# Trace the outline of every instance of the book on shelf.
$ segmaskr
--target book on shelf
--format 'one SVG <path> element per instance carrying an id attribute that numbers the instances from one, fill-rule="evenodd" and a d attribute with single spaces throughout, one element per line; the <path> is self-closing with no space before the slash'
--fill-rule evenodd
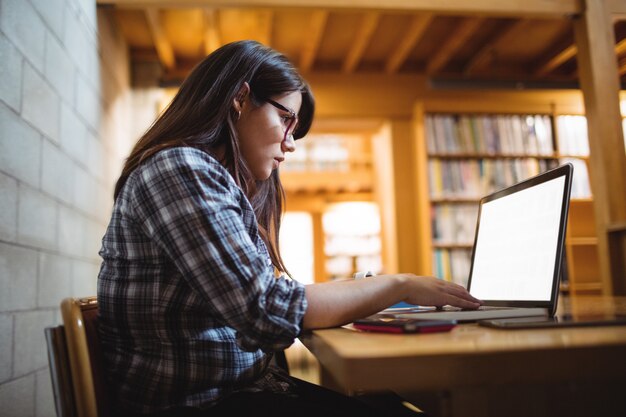
<path id="1" fill-rule="evenodd" d="M 477 199 L 550 169 L 557 165 L 557 161 L 552 159 L 545 159 L 526 158 L 506 160 L 489 160 L 481 159 L 455 160 L 443 160 L 432 158 L 428 162 L 430 194 L 432 199 L 455 198 L 470 198 Z"/>
<path id="2" fill-rule="evenodd" d="M 591 198 L 592 196 L 591 188 L 589 180 L 589 176 L 586 162 L 583 160 L 575 158 L 561 158 L 561 164 L 570 163 L 574 166 L 572 183 L 571 198 L 582 199 Z"/>
<path id="3" fill-rule="evenodd" d="M 551 117 L 547 115 L 429 114 L 426 118 L 426 143 L 428 150 L 428 169 L 431 204 L 432 253 L 433 275 L 465 286 L 470 272 L 472 247 L 476 224 L 479 199 L 487 195 L 562 164 L 571 163 L 574 167 L 572 198 L 585 199 L 592 197 L 587 162 L 589 155 L 589 143 L 586 118 L 582 116 L 567 115 Z M 567 265 L 563 265 L 562 280 L 565 289 L 569 280 Z M 623 121 L 623 127 L 626 133 L 626 117 Z"/>
<path id="4" fill-rule="evenodd" d="M 428 152 L 432 154 L 441 154 L 512 155 L 554 155 L 554 150 L 550 117 L 545 115 L 467 115 L 433 114 L 426 117 L 426 131 Z"/>
<path id="5" fill-rule="evenodd" d="M 445 280 L 454 282 L 465 287 L 467 286 L 471 262 L 471 249 L 437 249 L 433 251 L 433 267 L 435 276 Z"/>
<path id="6" fill-rule="evenodd" d="M 445 205 L 431 206 L 432 238 L 434 244 L 445 245 L 464 245 L 471 246 L 475 235 L 475 229 L 478 213 L 478 204 L 462 204 L 453 206 L 445 204 Z"/>
<path id="7" fill-rule="evenodd" d="M 315 140 L 305 141 L 302 144 L 298 143 L 298 151 L 289 156 L 281 168 L 284 172 L 328 171 L 340 171 L 344 172 L 350 170 L 350 157 L 347 140 L 350 140 L 340 136 L 328 135 L 315 135 Z"/>
<path id="8" fill-rule="evenodd" d="M 324 238 L 325 269 L 330 278 L 350 278 L 357 270 L 370 270 L 376 273 L 382 272 L 381 239 L 380 216 L 376 205 L 370 202 L 353 202 L 335 203 L 327 207 L 322 218 L 322 223 Z"/>
<path id="9" fill-rule="evenodd" d="M 560 155 L 588 157 L 589 153 L 589 145 L 586 116 L 563 115 L 556 118 L 558 146 Z"/>
<path id="10" fill-rule="evenodd" d="M 568 157 L 559 159 L 561 164 L 570 163 L 574 166 L 574 170 L 571 197 L 580 199 L 593 197 L 592 196 L 587 165 L 584 159 L 575 158 L 577 156 L 584 158 L 589 157 L 589 145 L 586 116 L 565 115 L 557 117 L 557 133 L 559 153 Z"/>

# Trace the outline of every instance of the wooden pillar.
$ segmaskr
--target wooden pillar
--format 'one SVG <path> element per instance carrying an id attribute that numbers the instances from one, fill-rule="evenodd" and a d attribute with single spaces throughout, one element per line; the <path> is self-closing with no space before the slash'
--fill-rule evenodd
<path id="1" fill-rule="evenodd" d="M 383 273 L 398 273 L 397 238 L 397 223 L 395 213 L 395 188 L 393 185 L 393 161 L 391 135 L 389 123 L 385 123 L 372 137 L 373 161 L 374 175 L 374 188 L 375 198 L 378 204 L 380 212 L 381 229 Z"/>
<path id="2" fill-rule="evenodd" d="M 585 8 L 583 13 L 574 19 L 574 28 L 578 54 L 578 62 L 580 82 L 583 93 L 589 133 L 591 182 L 594 198 L 594 208 L 598 241 L 600 267 L 605 294 L 626 295 L 626 277 L 623 273 L 625 260 L 619 254 L 621 250 L 615 246 L 621 241 L 619 230 L 615 239 L 615 226 L 626 223 L 626 158 L 619 103 L 619 79 L 614 48 L 615 42 L 611 15 L 604 0 L 584 0 Z"/>
<path id="3" fill-rule="evenodd" d="M 406 272 L 420 274 L 430 274 L 430 268 L 427 271 L 419 249 L 422 243 L 419 233 L 418 210 L 417 206 L 418 202 L 416 194 L 417 185 L 416 140 L 415 128 L 413 122 L 410 118 L 397 118 L 388 121 L 378 134 L 374 136 L 373 143 L 377 181 L 376 191 L 380 209 L 383 229 L 383 255 L 384 269 L 386 273 Z"/>
<path id="4" fill-rule="evenodd" d="M 396 231 L 398 262 L 399 272 L 419 273 L 420 266 L 417 257 L 416 249 L 420 246 L 420 242 L 417 233 L 417 227 L 415 185 L 416 174 L 415 151 L 415 138 L 413 126 L 411 119 L 392 119 L 390 123 L 390 127 L 393 162 L 393 181 L 396 205 L 395 210 L 397 233 Z"/>
<path id="5" fill-rule="evenodd" d="M 433 275 L 432 254 L 431 206 L 430 202 L 428 174 L 428 152 L 425 135 L 426 130 L 425 123 L 425 111 L 423 102 L 417 102 L 414 107 L 413 118 L 413 126 L 415 138 L 414 166 L 418 167 L 415 174 L 415 200 L 416 204 L 415 211 L 415 215 L 417 219 L 417 229 L 418 245 L 416 248 L 416 254 L 419 264 L 418 272 L 423 275 Z"/>
<path id="6" fill-rule="evenodd" d="M 325 264 L 326 260 L 324 246 L 325 246 L 323 225 L 322 221 L 323 213 L 319 210 L 310 212 L 312 219 L 313 232 L 314 262 L 314 280 L 316 283 L 320 282 L 324 282 L 328 280 Z"/>

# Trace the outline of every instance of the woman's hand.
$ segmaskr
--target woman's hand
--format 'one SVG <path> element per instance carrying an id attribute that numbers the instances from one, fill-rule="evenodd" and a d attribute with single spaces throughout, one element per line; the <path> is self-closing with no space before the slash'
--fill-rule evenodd
<path id="1" fill-rule="evenodd" d="M 411 304 L 430 306 L 440 306 L 449 305 L 464 308 L 478 308 L 483 302 L 470 295 L 468 291 L 460 285 L 456 284 L 432 277 L 422 276 L 418 276 L 411 274 L 400 274 L 395 276 L 404 282 L 406 298 L 403 300 Z M 380 275 L 378 279 L 383 278 Z"/>
<path id="2" fill-rule="evenodd" d="M 478 308 L 482 303 L 467 292 L 462 286 L 431 277 L 418 276 L 411 274 L 392 274 L 353 280 L 334 281 L 325 283 L 311 284 L 306 286 L 306 295 L 308 307 L 303 320 L 303 329 L 310 329 L 330 327 L 342 325 L 378 312 L 400 301 L 405 301 L 412 304 L 431 306 L 451 305 L 463 308 Z"/>

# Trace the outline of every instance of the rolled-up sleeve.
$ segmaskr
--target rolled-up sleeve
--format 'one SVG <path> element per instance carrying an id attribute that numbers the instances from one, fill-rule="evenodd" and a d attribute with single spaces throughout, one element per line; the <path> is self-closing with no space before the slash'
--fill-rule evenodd
<path id="1" fill-rule="evenodd" d="M 266 251 L 259 237 L 252 208 L 226 170 L 215 160 L 204 152 L 187 148 L 176 148 L 161 152 L 147 163 L 132 194 L 131 206 L 142 223 L 142 230 L 171 260 L 189 286 L 205 301 L 210 314 L 236 331 L 238 343 L 242 349 L 272 351 L 281 349 L 291 344 L 300 331 L 300 324 L 307 308 L 304 286 L 296 281 L 274 276 L 273 267 L 268 264 Z"/>

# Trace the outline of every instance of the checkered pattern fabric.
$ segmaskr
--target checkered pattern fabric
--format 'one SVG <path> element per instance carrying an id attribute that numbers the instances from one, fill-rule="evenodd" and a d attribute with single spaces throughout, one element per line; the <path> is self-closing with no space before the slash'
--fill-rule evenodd
<path id="1" fill-rule="evenodd" d="M 306 304 L 303 284 L 282 277 L 276 278 L 264 243 L 258 233 L 256 218 L 248 200 L 225 168 L 208 154 L 193 148 L 180 147 L 161 151 L 132 172 L 116 200 L 100 253 L 103 261 L 98 280 L 99 328 L 110 382 L 118 408 L 129 411 L 150 412 L 177 406 L 208 407 L 230 392 L 246 390 L 288 391 L 287 383 L 269 367 L 272 352 L 289 346 L 300 331 Z"/>

